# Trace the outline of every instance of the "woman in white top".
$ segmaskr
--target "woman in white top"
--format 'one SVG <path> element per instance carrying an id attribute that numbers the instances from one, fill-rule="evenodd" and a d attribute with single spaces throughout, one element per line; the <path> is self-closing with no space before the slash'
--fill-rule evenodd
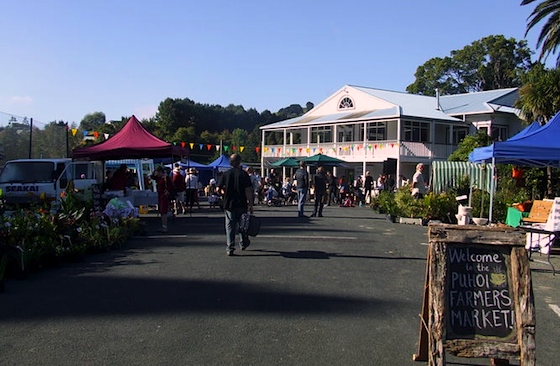
<path id="1" fill-rule="evenodd" d="M 186 205 L 188 208 L 189 212 L 193 212 L 193 207 L 196 202 L 196 196 L 199 184 L 198 177 L 196 174 L 196 168 L 190 168 L 188 173 L 185 178 L 186 188 Z"/>

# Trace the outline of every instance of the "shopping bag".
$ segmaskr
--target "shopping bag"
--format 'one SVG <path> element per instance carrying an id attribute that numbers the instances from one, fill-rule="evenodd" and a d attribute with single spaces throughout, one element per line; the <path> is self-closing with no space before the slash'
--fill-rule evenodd
<path id="1" fill-rule="evenodd" d="M 239 231 L 243 234 L 254 237 L 257 236 L 260 230 L 260 220 L 255 216 L 247 213 L 243 213 L 240 220 L 239 227 Z"/>

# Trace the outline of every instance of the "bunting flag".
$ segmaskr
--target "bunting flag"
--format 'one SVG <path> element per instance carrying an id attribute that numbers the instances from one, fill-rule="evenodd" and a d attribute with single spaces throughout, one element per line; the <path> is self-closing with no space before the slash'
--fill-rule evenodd
<path id="1" fill-rule="evenodd" d="M 184 148 L 185 148 L 186 144 L 186 142 L 181 142 L 181 147 Z"/>
<path id="2" fill-rule="evenodd" d="M 255 149 L 257 154 L 260 152 L 260 148 L 258 145 Z"/>
<path id="3" fill-rule="evenodd" d="M 240 146 L 240 152 L 243 152 L 245 148 L 245 146 Z"/>
<path id="4" fill-rule="evenodd" d="M 224 150 L 226 153 L 229 149 L 229 146 L 228 145 L 224 145 Z"/>
<path id="5" fill-rule="evenodd" d="M 77 134 L 78 130 L 77 128 L 73 128 L 71 129 L 72 135 L 73 136 L 75 136 Z"/>
<path id="6" fill-rule="evenodd" d="M 84 138 L 87 137 L 89 131 L 84 130 L 82 133 L 83 133 Z"/>
<path id="7" fill-rule="evenodd" d="M 232 149 L 234 152 L 237 151 L 237 146 L 233 145 L 232 148 Z"/>
<path id="8" fill-rule="evenodd" d="M 94 134 L 94 136 L 96 140 L 99 136 L 99 132 L 95 131 L 94 130 L 93 136 Z"/>
<path id="9" fill-rule="evenodd" d="M 211 144 L 207 144 L 207 150 L 210 151 L 212 147 L 212 145 Z"/>
<path id="10" fill-rule="evenodd" d="M 104 136 L 105 139 L 108 139 L 109 135 L 110 134 L 105 133 Z"/>
<path id="11" fill-rule="evenodd" d="M 217 145 L 215 146 L 217 151 L 219 151 L 221 149 L 221 145 Z"/>
<path id="12" fill-rule="evenodd" d="M 190 149 L 193 150 L 194 148 L 194 143 L 189 143 Z"/>

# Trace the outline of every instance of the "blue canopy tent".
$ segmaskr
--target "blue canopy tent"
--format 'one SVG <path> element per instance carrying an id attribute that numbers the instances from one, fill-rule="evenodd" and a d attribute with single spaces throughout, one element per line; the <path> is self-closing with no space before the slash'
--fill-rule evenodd
<path id="1" fill-rule="evenodd" d="M 489 146 L 474 149 L 469 155 L 469 162 L 481 163 L 492 162 L 490 163 L 513 164 L 522 166 L 543 167 L 560 167 L 560 113 L 558 113 L 545 125 L 541 127 L 534 126 L 535 122 L 519 133 L 506 141 L 502 142 L 496 142 Z M 490 210 L 490 222 L 492 219 L 493 197 L 494 187 L 491 191 Z M 496 181 L 492 179 L 493 187 Z M 531 131 L 524 131 L 531 128 Z"/>
<path id="2" fill-rule="evenodd" d="M 231 166 L 229 161 L 229 157 L 223 154 L 222 155 L 208 165 L 208 167 L 211 167 L 220 172 L 222 172 L 227 170 L 232 167 Z"/>
<path id="3" fill-rule="evenodd" d="M 508 141 L 516 140 L 527 135 L 532 133 L 539 129 L 540 129 L 541 125 L 539 122 L 535 121 L 521 131 L 507 140 Z"/>
<path id="4" fill-rule="evenodd" d="M 181 160 L 176 162 L 183 169 L 187 169 L 194 168 L 198 171 L 198 175 L 199 181 L 203 184 L 207 184 L 213 176 L 213 169 L 215 168 L 209 166 L 186 158 L 182 158 Z M 174 164 L 168 164 L 165 166 L 172 168 Z"/>

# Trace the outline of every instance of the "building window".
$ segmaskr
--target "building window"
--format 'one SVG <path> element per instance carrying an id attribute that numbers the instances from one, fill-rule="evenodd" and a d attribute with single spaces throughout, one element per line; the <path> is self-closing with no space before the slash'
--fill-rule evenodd
<path id="1" fill-rule="evenodd" d="M 344 97 L 340 102 L 338 108 L 338 109 L 342 110 L 343 109 L 354 109 L 354 104 L 351 98 L 348 97 Z"/>
<path id="2" fill-rule="evenodd" d="M 366 137 L 368 141 L 378 141 L 387 140 L 387 135 L 386 122 L 372 122 L 367 124 L 367 133 Z"/>
<path id="3" fill-rule="evenodd" d="M 311 130 L 311 143 L 326 143 L 333 142 L 332 130 L 332 126 L 322 126 L 318 127 L 313 127 Z"/>
<path id="4" fill-rule="evenodd" d="M 416 142 L 430 142 L 429 129 L 429 123 L 418 122 L 414 121 L 403 121 L 403 141 Z"/>
<path id="5" fill-rule="evenodd" d="M 492 125 L 491 130 L 491 138 L 495 141 L 505 141 L 508 139 L 509 135 L 508 127 L 506 126 L 498 126 Z"/>
<path id="6" fill-rule="evenodd" d="M 354 141 L 354 125 L 339 125 L 337 128 L 337 142 L 349 142 Z"/>
<path id="7" fill-rule="evenodd" d="M 448 126 L 446 129 L 446 136 L 445 143 L 447 144 L 458 145 L 469 133 L 469 128 L 467 127 L 460 127 L 457 126 L 453 127 L 453 133 L 452 140 L 450 143 L 449 138 L 449 132 L 450 128 Z"/>

